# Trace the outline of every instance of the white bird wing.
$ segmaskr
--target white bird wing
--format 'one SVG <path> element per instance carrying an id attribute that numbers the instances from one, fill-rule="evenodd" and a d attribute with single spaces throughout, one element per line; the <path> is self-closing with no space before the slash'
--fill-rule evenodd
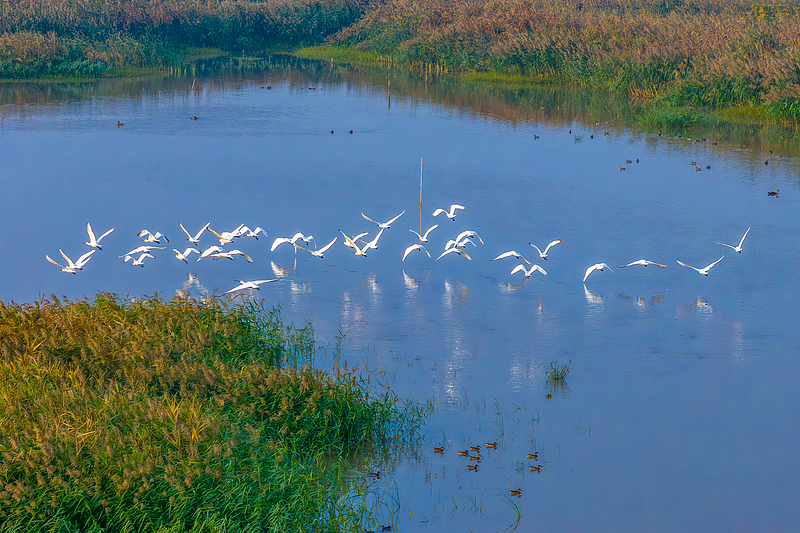
<path id="1" fill-rule="evenodd" d="M 715 241 L 716 243 L 730 248 L 734 250 L 736 250 L 736 246 L 735 248 L 733 245 L 731 245 L 717 241 Z"/>
<path id="2" fill-rule="evenodd" d="M 228 294 L 236 291 L 241 290 L 248 287 L 249 285 L 246 283 L 241 283 L 241 284 L 225 292 L 224 294 Z"/>
<path id="3" fill-rule="evenodd" d="M 270 251 L 274 251 L 280 244 L 287 243 L 291 243 L 291 240 L 286 238 L 276 238 L 273 242 Z"/>
<path id="4" fill-rule="evenodd" d="M 749 227 L 741 239 L 739 243 L 738 247 L 741 248 L 744 241 L 751 228 L 752 227 Z"/>
<path id="5" fill-rule="evenodd" d="M 446 250 L 435 260 L 437 260 L 441 258 L 445 255 L 451 253 L 456 253 L 463 256 L 464 258 L 468 260 L 472 260 L 470 256 L 465 252 L 461 249 L 453 247 Z"/>
<path id="6" fill-rule="evenodd" d="M 382 235 L 383 232 L 385 228 L 381 228 L 379 232 L 374 238 L 374 239 L 367 244 L 364 249 L 366 250 L 368 248 L 376 249 L 378 241 Z"/>
<path id="7" fill-rule="evenodd" d="M 698 272 L 700 272 L 700 269 L 697 268 L 684 263 L 679 260 L 676 260 L 678 264 L 685 267 L 690 268 L 697 271 Z"/>
<path id="8" fill-rule="evenodd" d="M 139 252 L 148 252 L 152 250 L 159 249 L 165 249 L 165 247 L 147 246 L 142 245 L 138 247 L 119 257 L 131 256 Z"/>
<path id="9" fill-rule="evenodd" d="M 340 230 L 345 239 L 344 244 L 349 247 L 357 248 L 357 247 L 352 239 L 345 234 Z"/>
<path id="10" fill-rule="evenodd" d="M 537 265 L 533 265 L 531 269 L 531 273 L 536 270 L 539 270 L 542 274 L 547 275 L 547 272 L 541 266 Z"/>
<path id="11" fill-rule="evenodd" d="M 537 250 L 538 254 L 539 252 L 540 257 L 544 257 L 545 254 L 535 245 L 531 243 L 528 244 L 533 247 Z"/>
<path id="12" fill-rule="evenodd" d="M 215 245 L 212 245 L 201 253 L 200 258 L 199 257 L 197 261 L 198 261 L 216 252 L 224 252 L 224 249 Z"/>
<path id="13" fill-rule="evenodd" d="M 477 237 L 479 241 L 483 244 L 484 244 L 481 238 L 477 233 L 477 232 L 470 230 L 466 230 L 461 233 L 460 233 L 456 239 L 457 241 L 461 241 L 464 238 L 468 238 Z"/>
<path id="14" fill-rule="evenodd" d="M 604 263 L 600 263 L 591 266 L 587 269 L 584 277 L 583 279 L 584 283 L 588 277 L 593 271 L 597 270 L 601 270 L 605 267 L 608 267 L 608 265 Z"/>
<path id="15" fill-rule="evenodd" d="M 455 210 L 457 209 L 464 210 L 465 208 L 464 206 L 456 204 L 452 204 L 450 207 L 449 216 L 451 217 L 455 216 Z"/>
<path id="16" fill-rule="evenodd" d="M 186 233 L 187 237 L 190 241 L 192 240 L 192 236 L 180 222 L 179 221 L 179 225 L 184 232 Z"/>
<path id="17" fill-rule="evenodd" d="M 551 247 L 555 245 L 560 243 L 562 241 L 559 239 L 557 240 L 555 240 L 549 243 L 545 249 L 544 253 L 546 256 L 548 252 Z"/>
<path id="18" fill-rule="evenodd" d="M 345 245 L 355 249 L 357 254 L 363 254 L 363 250 L 359 248 L 354 241 L 354 240 L 349 237 L 340 230 L 345 239 L 344 245 L 345 243 Z M 364 235 L 363 233 L 362 236 Z"/>
<path id="19" fill-rule="evenodd" d="M 516 252 L 512 250 L 513 251 L 509 251 L 502 253 L 495 258 L 489 261 L 493 261 L 508 257 L 513 257 L 518 258 L 518 259 L 522 257 Z"/>
<path id="20" fill-rule="evenodd" d="M 426 241 L 430 232 L 437 228 L 439 225 L 437 224 L 435 224 L 427 230 L 421 238 L 421 240 Z"/>
<path id="21" fill-rule="evenodd" d="M 431 257 L 429 253 L 425 247 L 419 244 L 415 244 L 413 245 L 408 247 L 404 252 L 402 260 L 403 262 L 406 258 L 412 251 L 417 250 L 421 250 L 425 252 L 429 257 Z"/>
<path id="22" fill-rule="evenodd" d="M 708 265 L 702 269 L 700 270 L 708 271 L 714 266 L 721 261 L 724 257 L 724 254 L 723 256 L 719 258 L 719 259 Z"/>
<path id="23" fill-rule="evenodd" d="M 398 219 L 405 213 L 404 209 L 401 213 L 393 218 L 386 222 L 382 225 L 380 226 L 387 228 Z"/>
<path id="24" fill-rule="evenodd" d="M 90 258 L 92 254 L 96 252 L 94 249 L 81 255 L 75 263 L 75 266 L 80 269 L 81 268 L 87 263 Z"/>
<path id="25" fill-rule="evenodd" d="M 46 259 L 53 264 L 59 267 L 60 268 L 65 268 L 63 267 L 47 255 L 46 254 Z"/>
<path id="26" fill-rule="evenodd" d="M 102 234 L 101 236 L 96 239 L 96 242 L 99 243 L 108 235 L 114 231 L 114 228 L 112 228 Z"/>
<path id="27" fill-rule="evenodd" d="M 211 224 L 211 222 L 206 223 L 206 225 L 201 228 L 193 238 L 183 226 L 179 221 L 178 223 L 184 232 L 186 232 L 186 236 L 190 238 L 188 239 L 193 242 L 200 240 L 200 236 L 203 235 L 203 232 L 206 231 Z"/>
<path id="28" fill-rule="evenodd" d="M 68 268 L 72 269 L 76 269 L 77 268 L 75 264 L 65 253 L 60 249 L 59 250 L 60 253 L 67 263 Z"/>
<path id="29" fill-rule="evenodd" d="M 458 244 L 456 240 L 452 240 L 452 239 L 448 241 L 445 246 L 445 250 L 448 250 L 455 247 Z"/>
<path id="30" fill-rule="evenodd" d="M 137 237 L 142 237 L 148 235 L 152 235 L 152 234 L 149 230 L 145 229 L 142 229 L 137 235 Z"/>
<path id="31" fill-rule="evenodd" d="M 210 224 L 210 222 L 209 222 L 200 229 L 193 239 L 195 241 L 199 240 L 199 239 L 204 232 L 209 228 Z M 188 236 L 188 231 L 187 234 Z"/>
<path id="32" fill-rule="evenodd" d="M 448 248 L 438 257 L 434 260 L 437 261 L 440 259 L 444 256 L 450 253 L 457 253 L 461 251 L 455 248 Z"/>
<path id="33" fill-rule="evenodd" d="M 516 273 L 517 272 L 521 271 L 527 276 L 525 277 L 529 276 L 529 274 L 526 269 L 524 265 L 520 264 L 515 267 L 511 272 L 512 275 Z"/>
<path id="34" fill-rule="evenodd" d="M 338 237 L 335 237 L 332 241 L 323 247 L 315 251 L 319 254 L 324 254 L 338 239 Z"/>
<path id="35" fill-rule="evenodd" d="M 622 268 L 639 265 L 643 266 L 647 266 L 649 264 L 657 265 L 666 268 L 664 265 L 659 265 L 655 263 L 642 259 L 639 260 L 637 260 L 625 265 L 618 265 L 618 268 Z"/>
<path id="36" fill-rule="evenodd" d="M 432 216 L 436 217 L 437 216 L 440 214 L 444 213 L 447 214 L 447 211 L 443 210 L 445 209 L 438 208 L 433 212 Z"/>
<path id="37" fill-rule="evenodd" d="M 362 212 L 362 217 L 369 221 L 374 223 L 375 224 L 380 226 L 381 224 L 378 222 L 368 217 Z"/>
<path id="38" fill-rule="evenodd" d="M 418 236 L 419 240 L 424 242 L 425 238 L 413 229 L 410 229 L 408 230 Z"/>
<path id="39" fill-rule="evenodd" d="M 89 237 L 89 241 L 90 245 L 98 244 L 97 243 L 98 241 L 95 236 L 94 232 L 93 232 L 89 222 L 87 222 L 87 232 Z"/>
<path id="40" fill-rule="evenodd" d="M 253 263 L 253 259 L 247 254 L 237 249 L 233 250 L 226 252 L 230 255 L 242 255 L 249 263 Z"/>

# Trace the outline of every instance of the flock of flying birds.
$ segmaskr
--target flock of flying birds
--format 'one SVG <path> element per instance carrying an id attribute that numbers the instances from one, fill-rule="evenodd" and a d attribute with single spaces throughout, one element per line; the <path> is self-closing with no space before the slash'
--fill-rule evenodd
<path id="1" fill-rule="evenodd" d="M 242 223 L 232 231 L 219 233 L 211 228 L 209 222 L 193 235 L 179 222 L 181 228 L 192 246 L 186 247 L 183 251 L 173 248 L 176 258 L 186 263 L 194 252 L 198 255 L 197 262 L 207 258 L 217 260 L 223 258 L 233 260 L 235 256 L 241 256 L 250 263 L 254 261 L 249 255 L 238 249 L 225 249 L 225 245 L 234 243 L 236 238 L 249 237 L 258 239 L 259 235 L 268 236 L 260 226 L 252 230 Z M 165 246 L 158 246 L 163 240 L 169 244 L 169 239 L 161 233 L 143 229 L 137 235 L 145 243 L 118 257 L 126 263 L 130 262 L 134 266 L 144 267 L 145 259 L 156 259 L 152 252 L 165 249 Z M 344 245 L 352 249 L 356 256 L 366 256 L 369 250 L 376 249 L 380 238 L 405 212 L 405 211 L 385 222 L 376 221 L 362 213 L 362 217 L 379 228 L 378 233 L 369 241 L 364 240 L 370 232 L 364 232 L 350 236 L 341 231 Z M 65 262 L 64 267 L 46 254 L 46 259 L 66 273 L 75 274 L 85 266 L 97 250 L 102 250 L 101 241 L 114 231 L 113 227 L 97 237 L 87 221 L 88 240 L 84 244 L 92 248 L 74 261 L 58 249 Z M 271 253 L 282 244 L 291 244 L 296 252 L 302 250 L 320 259 L 338 241 L 337 236 L 321 248 L 317 248 L 315 237 L 298 232 L 290 238 L 275 238 L 270 248 Z M 473 259 L 466 253 L 466 246 L 470 244 L 476 247 L 475 239 L 485 244 L 476 231 L 466 230 L 447 242 L 442 252 L 434 261 L 451 254 L 459 255 L 466 260 Z M 536 272 L 547 275 L 546 271 L 542 266 L 532 263 L 514 249 L 500 253 L 492 262 L 511 257 L 523 262 L 511 269 L 511 275 L 521 272 L 527 280 Z M 402 262 L 414 251 L 425 254 L 432 259 L 431 254 L 425 246 L 432 231 L 438 228 L 440 224 L 434 224 L 421 234 L 411 229 L 408 230 L 417 236 L 418 242 L 407 247 L 402 256 Z M 252 289 L 259 289 L 262 284 L 274 282 L 278 279 L 238 280 L 240 284 L 223 294 Z M 463 205 L 453 204 L 448 210 L 436 209 L 431 216 L 443 215 L 454 221 L 458 211 L 466 209 Z M 558 239 L 552 241 L 543 250 L 532 243 L 528 243 L 538 254 L 539 259 L 547 260 L 550 249 L 562 242 Z M 220 245 L 211 245 L 201 251 L 199 245 L 200 239 L 206 231 L 215 236 Z M 692 269 L 707 277 L 709 272 L 725 255 L 701 269 L 676 260 L 679 265 Z M 583 282 L 595 271 L 613 270 L 606 262 L 590 265 L 585 271 Z M 640 259 L 616 268 L 653 265 L 662 268 L 667 266 L 644 259 Z M 736 246 L 716 241 L 718 244 L 729 248 L 740 254 L 745 240 L 751 228 L 748 228 Z M 309 248 L 313 240 L 315 249 Z"/>

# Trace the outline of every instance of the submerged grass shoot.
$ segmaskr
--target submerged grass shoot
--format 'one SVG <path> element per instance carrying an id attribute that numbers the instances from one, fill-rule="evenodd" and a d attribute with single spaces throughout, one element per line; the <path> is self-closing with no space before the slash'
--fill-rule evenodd
<path id="1" fill-rule="evenodd" d="M 369 518 L 369 510 L 342 495 L 351 491 L 342 473 L 346 454 L 367 454 L 405 433 L 408 413 L 397 412 L 394 398 L 372 394 L 357 376 L 343 371 L 332 377 L 313 370 L 309 364 L 315 350 L 312 327 L 287 327 L 279 309 L 265 310 L 260 304 L 250 303 L 229 308 L 214 299 L 204 302 L 177 298 L 167 302 L 156 297 L 131 300 L 100 293 L 91 300 L 69 301 L 53 297 L 27 305 L 0 303 L 0 520 L 0 531 L 333 531 L 357 529 Z"/>
<path id="2" fill-rule="evenodd" d="M 570 367 L 572 363 L 571 360 L 569 362 L 560 364 L 556 361 L 549 361 L 544 364 L 545 375 L 549 384 L 554 388 L 559 387 L 563 387 L 566 383 L 566 378 L 570 371 Z"/>

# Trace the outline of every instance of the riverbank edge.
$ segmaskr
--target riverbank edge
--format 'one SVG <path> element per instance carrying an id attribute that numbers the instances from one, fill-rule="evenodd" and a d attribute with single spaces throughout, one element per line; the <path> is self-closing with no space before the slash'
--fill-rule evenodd
<path id="1" fill-rule="evenodd" d="M 656 97 L 648 100 L 630 99 L 640 104 L 642 111 L 636 118 L 639 126 L 655 131 L 661 129 L 671 132 L 685 131 L 695 127 L 723 127 L 727 124 L 756 123 L 767 123 L 790 127 L 798 125 L 793 121 L 777 118 L 770 113 L 770 107 L 766 105 L 731 106 L 719 109 L 687 106 L 675 106 Z M 409 64 L 397 62 L 390 56 L 371 52 L 367 52 L 344 46 L 323 45 L 319 46 L 304 46 L 289 53 L 299 58 L 328 61 L 344 64 L 382 66 L 390 68 L 413 70 L 421 70 Z M 556 76 L 530 76 L 492 71 L 483 72 L 448 70 L 434 67 L 430 70 L 435 73 L 444 73 L 468 83 L 515 88 L 536 85 L 573 87 L 593 91 L 591 87 L 577 87 Z M 601 87 L 593 90 L 606 90 Z"/>

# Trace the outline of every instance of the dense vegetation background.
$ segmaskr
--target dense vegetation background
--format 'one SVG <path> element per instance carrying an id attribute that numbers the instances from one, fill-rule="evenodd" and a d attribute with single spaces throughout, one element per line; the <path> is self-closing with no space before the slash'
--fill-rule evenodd
<path id="1" fill-rule="evenodd" d="M 797 120 L 800 116 L 800 2 L 756 3 L 746 0 L 199 0 L 8 0 L 0 4 L 0 78 L 26 78 L 59 75 L 93 76 L 124 67 L 163 67 L 180 62 L 186 47 L 210 47 L 237 52 L 327 44 L 359 51 L 395 64 L 440 71 L 494 73 L 616 91 L 665 106 L 747 110 L 746 114 Z"/>

